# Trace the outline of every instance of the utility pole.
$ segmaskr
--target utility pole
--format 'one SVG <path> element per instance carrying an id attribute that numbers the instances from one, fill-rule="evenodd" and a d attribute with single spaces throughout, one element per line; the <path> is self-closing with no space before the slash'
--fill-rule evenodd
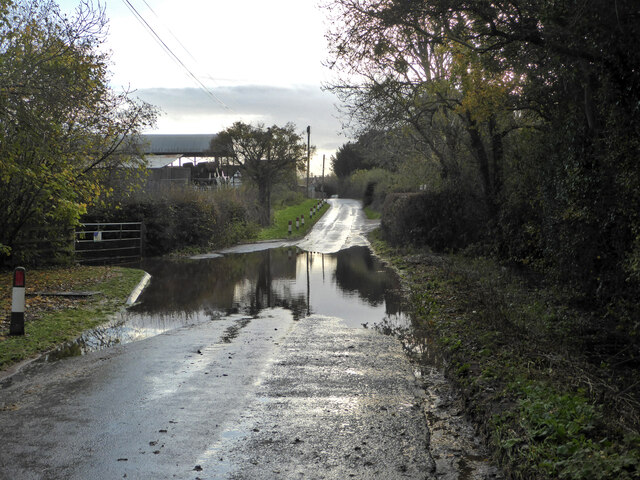
<path id="1" fill-rule="evenodd" d="M 307 141 L 308 139 L 307 146 L 307 178 L 306 185 L 307 195 L 305 196 L 309 197 L 310 192 L 309 188 L 310 176 L 310 126 L 307 126 Z"/>
<path id="2" fill-rule="evenodd" d="M 325 196 L 325 191 L 324 178 L 325 160 L 325 154 L 323 154 L 322 174 L 322 197 L 324 200 Z"/>

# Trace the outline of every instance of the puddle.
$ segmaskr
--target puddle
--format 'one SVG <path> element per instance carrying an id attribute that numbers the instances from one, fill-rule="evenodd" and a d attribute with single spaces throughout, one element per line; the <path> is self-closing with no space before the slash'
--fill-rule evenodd
<path id="1" fill-rule="evenodd" d="M 353 247 L 334 254 L 322 254 L 303 251 L 292 246 L 245 253 L 238 253 L 187 260 L 147 259 L 139 266 L 152 275 L 151 282 L 139 298 L 137 303 L 108 324 L 84 333 L 78 340 L 48 355 L 47 359 L 53 360 L 97 350 L 118 344 L 139 340 L 185 326 L 219 320 L 234 314 L 252 318 L 265 309 L 282 308 L 292 311 L 294 321 L 312 314 L 340 317 L 347 326 L 354 328 L 374 328 L 379 325 L 403 328 L 409 325 L 409 317 L 405 314 L 399 281 L 395 273 L 380 262 L 367 247 Z M 227 332 L 228 342 L 232 341 L 242 325 L 237 325 L 233 331 Z"/>

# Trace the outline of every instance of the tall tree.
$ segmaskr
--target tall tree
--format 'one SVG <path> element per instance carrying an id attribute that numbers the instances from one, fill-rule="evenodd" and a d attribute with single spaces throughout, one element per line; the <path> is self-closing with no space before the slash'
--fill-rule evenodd
<path id="1" fill-rule="evenodd" d="M 637 0 L 572 0 L 561 2 L 542 2 L 535 0 L 509 0 L 497 2 L 458 0 L 330 0 L 328 6 L 336 18 L 330 37 L 333 57 L 330 64 L 342 75 L 331 86 L 347 103 L 352 118 L 370 128 L 407 128 L 425 144 L 425 152 L 440 161 L 442 178 L 452 176 L 452 158 L 465 153 L 474 164 L 495 225 L 505 231 L 504 244 L 522 240 L 518 235 L 524 230 L 533 233 L 523 246 L 536 250 L 561 278 L 569 281 L 591 295 L 615 295 L 640 281 L 640 222 L 637 214 L 640 204 L 640 128 L 640 49 L 634 47 L 640 39 Z"/>
<path id="2" fill-rule="evenodd" d="M 355 171 L 359 169 L 365 168 L 365 160 L 355 144 L 348 142 L 340 147 L 331 159 L 332 170 L 340 179 L 348 176 Z"/>
<path id="3" fill-rule="evenodd" d="M 27 252 L 11 252 L 17 244 L 27 236 L 29 229 L 38 226 L 73 226 L 89 204 L 105 193 L 101 180 L 108 170 L 126 162 L 130 166 L 141 163 L 134 148 L 137 132 L 155 122 L 155 111 L 149 105 L 132 100 L 127 93 L 115 93 L 108 85 L 107 55 L 100 49 L 106 35 L 106 22 L 103 9 L 86 0 L 81 3 L 72 18 L 63 16 L 52 0 L 17 2 L 2 0 L 0 11 L 0 225 L 0 251 L 3 263 L 16 261 Z"/>
<path id="4" fill-rule="evenodd" d="M 511 95 L 517 87 L 515 76 L 501 76 L 489 71 L 478 60 L 472 46 L 453 41 L 448 31 L 456 22 L 454 18 L 434 14 L 429 9 L 430 2 L 382 0 L 334 0 L 328 7 L 340 21 L 329 35 L 335 69 L 346 73 L 329 87 L 342 98 L 352 119 L 361 126 L 361 130 L 375 130 L 403 132 L 424 155 L 426 160 L 438 162 L 443 179 L 456 182 L 461 173 L 460 159 L 467 154 L 469 163 L 474 163 L 490 211 L 497 215 L 496 205 L 500 194 L 503 157 L 502 141 L 518 124 L 513 114 L 514 100 Z"/>
<path id="5" fill-rule="evenodd" d="M 271 192 L 273 185 L 298 171 L 303 171 L 305 167 L 307 148 L 302 135 L 296 132 L 296 126 L 291 122 L 282 127 L 276 125 L 266 128 L 263 124 L 251 125 L 236 121 L 232 126 L 221 132 L 212 140 L 211 150 L 222 156 L 229 156 L 235 163 L 241 167 L 243 178 L 255 184 L 258 190 L 258 198 L 261 215 L 260 219 L 261 225 L 269 225 L 271 221 Z"/>

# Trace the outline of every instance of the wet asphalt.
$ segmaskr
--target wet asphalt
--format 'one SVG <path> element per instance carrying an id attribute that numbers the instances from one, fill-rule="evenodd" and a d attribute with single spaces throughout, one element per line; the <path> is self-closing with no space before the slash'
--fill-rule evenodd
<path id="1" fill-rule="evenodd" d="M 0 382 L 0 479 L 374 479 L 499 478 L 468 423 L 461 416 L 455 395 L 437 368 L 419 369 L 407 358 L 398 339 L 340 317 L 319 312 L 330 297 L 315 305 L 308 294 L 301 310 L 290 307 L 290 300 L 269 303 L 258 309 L 219 309 L 204 321 L 192 321 L 144 338 L 55 362 L 34 362 Z M 371 228 L 354 201 L 332 200 L 332 209 L 297 247 L 329 254 L 366 243 L 364 233 Z M 277 298 L 278 283 L 270 277 L 268 293 L 260 290 L 260 298 Z M 236 293 L 249 281 L 241 278 L 231 290 Z M 348 287 L 347 304 L 360 302 Z M 239 248 L 253 252 L 264 247 L 244 247 Z M 228 250 L 221 255 L 244 253 Z"/>

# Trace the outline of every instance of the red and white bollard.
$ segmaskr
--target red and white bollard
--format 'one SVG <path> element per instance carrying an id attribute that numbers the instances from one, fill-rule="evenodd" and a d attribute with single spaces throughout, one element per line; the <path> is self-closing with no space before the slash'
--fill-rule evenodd
<path id="1" fill-rule="evenodd" d="M 298 230 L 300 225 L 299 218 L 300 217 L 296 217 L 296 230 Z"/>
<path id="2" fill-rule="evenodd" d="M 293 221 L 289 220 L 288 225 L 288 234 L 291 235 L 292 233 L 292 222 Z"/>
<path id="3" fill-rule="evenodd" d="M 301 225 L 304 227 L 305 224 L 304 215 L 301 215 Z"/>
<path id="4" fill-rule="evenodd" d="M 14 272 L 12 299 L 12 307 L 10 325 L 10 335 L 24 335 L 24 322 L 25 300 L 25 268 L 21 267 L 17 267 Z"/>

